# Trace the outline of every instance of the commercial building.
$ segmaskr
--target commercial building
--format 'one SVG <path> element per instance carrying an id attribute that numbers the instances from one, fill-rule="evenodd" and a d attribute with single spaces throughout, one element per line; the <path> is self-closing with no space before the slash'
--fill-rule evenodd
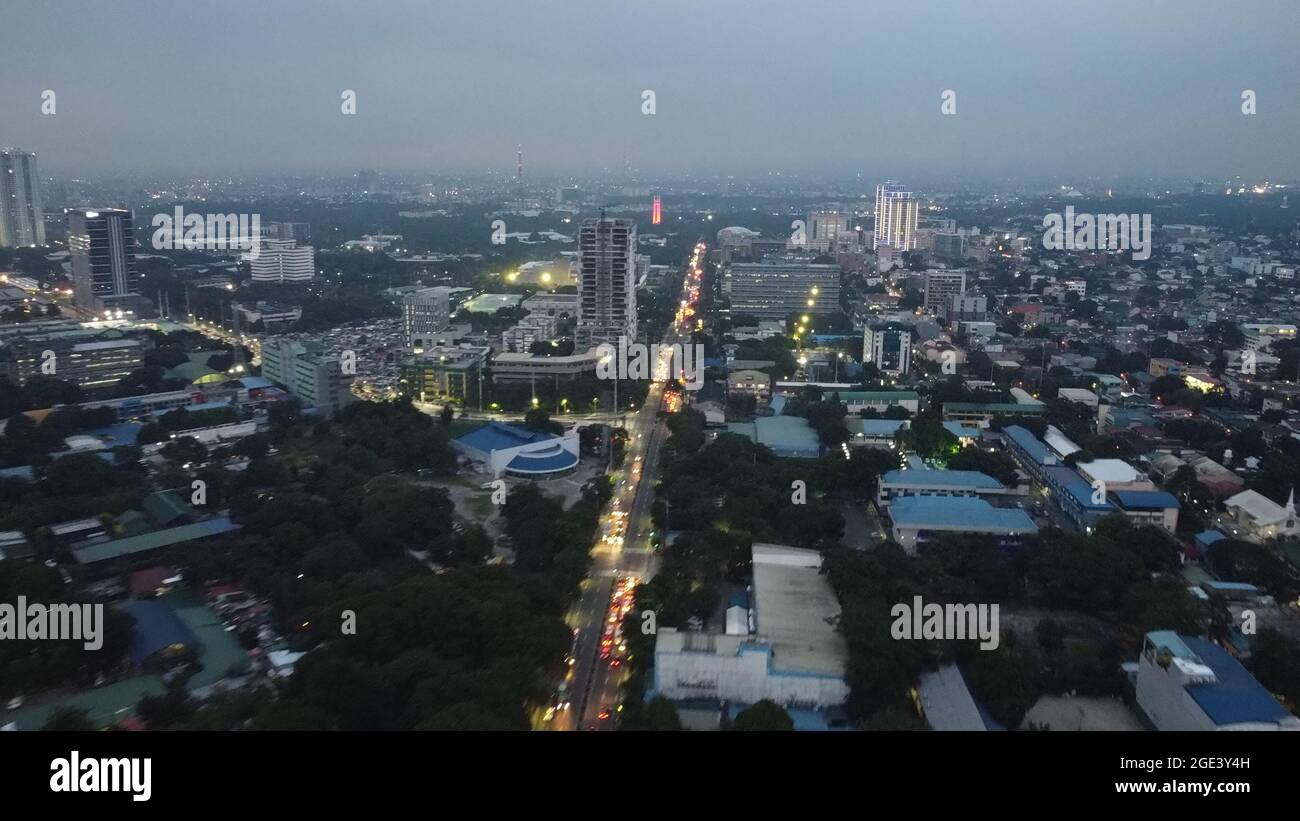
<path id="1" fill-rule="evenodd" d="M 578 285 L 578 310 L 575 334 L 578 348 L 582 349 L 606 343 L 617 344 L 620 338 L 625 338 L 630 342 L 636 340 L 637 320 L 635 291 L 637 232 L 636 224 L 626 218 L 603 218 L 585 220 L 579 230 Z"/>
<path id="2" fill-rule="evenodd" d="M 477 399 L 484 366 L 490 353 L 488 346 L 437 346 L 425 349 L 420 354 L 403 359 L 399 368 L 399 384 L 402 394 L 420 402 L 430 402 L 440 400 L 452 400 L 460 402 Z"/>
<path id="3" fill-rule="evenodd" d="M 561 436 L 497 422 L 492 422 L 451 441 L 453 449 L 495 477 L 509 475 L 521 478 L 544 479 L 565 474 L 573 470 L 579 463 L 579 441 L 576 427 Z"/>
<path id="4" fill-rule="evenodd" d="M 352 402 L 351 386 L 353 375 L 343 373 L 342 365 L 338 357 L 328 355 L 320 344 L 273 337 L 264 341 L 261 347 L 263 376 L 285 388 L 308 407 L 312 408 L 328 419 Z"/>
<path id="5" fill-rule="evenodd" d="M 528 353 L 534 344 L 540 342 L 550 342 L 556 340 L 559 334 L 559 317 L 538 313 L 527 316 L 501 334 L 502 350 L 515 353 Z"/>
<path id="6" fill-rule="evenodd" d="M 752 548 L 753 586 L 752 611 L 742 634 L 739 623 L 729 632 L 683 632 L 674 627 L 660 627 L 657 632 L 651 692 L 672 700 L 726 702 L 738 708 L 766 699 L 788 708 L 823 709 L 843 704 L 850 692 L 845 678 L 848 659 L 847 644 L 835 626 L 841 610 L 826 577 L 820 572 L 821 556 L 817 551 L 756 542 Z"/>
<path id="7" fill-rule="evenodd" d="M 434 337 L 450 325 L 450 289 L 443 287 L 432 287 L 418 290 L 401 296 L 401 306 L 403 326 L 403 342 L 407 350 L 418 353 L 437 344 Z"/>
<path id="8" fill-rule="evenodd" d="M 888 507 L 893 539 L 912 555 L 930 541 L 946 533 L 997 536 L 1001 545 L 1008 546 L 1018 544 L 1023 537 L 1037 534 L 1038 528 L 1027 514 L 1019 508 L 996 508 L 983 499 L 964 496 L 905 496 L 894 500 Z"/>
<path id="9" fill-rule="evenodd" d="M 954 299 L 965 296 L 967 281 L 966 271 L 930 270 L 924 274 L 924 301 L 923 306 L 926 312 L 934 316 L 947 317 L 954 304 Z M 982 315 L 962 318 L 983 319 Z"/>
<path id="10" fill-rule="evenodd" d="M 838 265 L 814 264 L 786 259 L 769 259 L 758 263 L 734 263 L 727 268 L 726 284 L 730 297 L 732 315 L 750 315 L 762 320 L 784 320 L 792 314 L 834 314 L 840 312 L 840 269 Z"/>
<path id="11" fill-rule="evenodd" d="M 278 239 L 267 237 L 260 239 L 256 251 L 249 254 L 251 278 L 254 283 L 267 284 L 307 283 L 313 280 L 315 272 L 314 248 L 309 245 L 300 245 L 292 239 Z"/>
<path id="12" fill-rule="evenodd" d="M 911 327 L 897 322 L 884 322 L 868 325 L 864 332 L 863 362 L 872 362 L 882 375 L 898 377 L 906 376 L 910 372 L 912 331 Z"/>
<path id="13" fill-rule="evenodd" d="M 812 249 L 824 252 L 828 252 L 836 248 L 841 234 L 847 232 L 851 234 L 848 215 L 836 210 L 819 210 L 808 213 L 806 223 L 806 237 L 807 245 Z"/>
<path id="14" fill-rule="evenodd" d="M 591 348 L 584 352 L 565 356 L 543 356 L 526 353 L 498 353 L 491 360 L 491 374 L 493 383 L 520 382 L 531 382 L 541 379 L 567 381 L 575 378 L 595 375 L 601 356 L 600 348 Z"/>
<path id="15" fill-rule="evenodd" d="M 900 251 L 915 250 L 917 240 L 916 233 L 919 210 L 919 203 L 912 192 L 905 186 L 891 182 L 877 185 L 874 238 L 874 249 L 884 246 Z"/>
<path id="16" fill-rule="evenodd" d="M 946 311 L 946 319 L 950 322 L 981 322 L 987 319 L 988 314 L 987 303 L 987 297 L 982 295 L 961 293 L 953 295 Z"/>
<path id="17" fill-rule="evenodd" d="M 15 384 L 24 385 L 34 376 L 47 376 L 74 383 L 88 391 L 111 386 L 143 366 L 147 346 L 141 338 L 125 336 L 114 330 L 100 332 L 86 331 L 76 333 L 42 334 L 9 337 L 0 342 L 0 372 Z"/>
<path id="18" fill-rule="evenodd" d="M 72 209 L 67 212 L 68 240 L 75 301 L 78 307 L 97 313 L 110 309 L 119 310 L 127 308 L 133 298 L 139 296 L 139 280 L 135 258 L 135 242 L 132 211 L 121 209 Z"/>
<path id="19" fill-rule="evenodd" d="M 1209 640 L 1163 630 L 1146 633 L 1135 682 L 1137 704 L 1147 719 L 1158 731 L 1217 731 L 1221 730 L 1300 731 L 1300 719 L 1288 711 L 1229 653 Z"/>
<path id="20" fill-rule="evenodd" d="M 45 242 L 44 215 L 42 205 L 36 155 L 16 148 L 0 149 L 0 247 L 44 246 Z"/>
<path id="21" fill-rule="evenodd" d="M 960 261 L 965 258 L 966 238 L 959 233 L 936 233 L 933 238 L 932 249 L 934 256 L 938 258 L 953 261 Z"/>
<path id="22" fill-rule="evenodd" d="M 770 392 L 771 380 L 768 374 L 755 370 L 744 369 L 731 371 L 727 377 L 727 390 L 729 395 L 733 394 L 754 396 L 759 399 L 765 399 Z"/>

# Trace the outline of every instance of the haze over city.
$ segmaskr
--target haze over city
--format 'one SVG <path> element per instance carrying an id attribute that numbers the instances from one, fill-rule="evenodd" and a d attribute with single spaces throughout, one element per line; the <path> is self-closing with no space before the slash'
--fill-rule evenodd
<path id="1" fill-rule="evenodd" d="M 13 33 L 0 57 L 0 97 L 8 145 L 40 146 L 45 169 L 75 174 L 98 170 L 240 174 L 252 172 L 324 172 L 341 167 L 424 172 L 510 172 L 519 143 L 534 174 L 586 173 L 630 164 L 648 173 L 733 174 L 893 174 L 926 181 L 946 175 L 989 178 L 1164 178 L 1203 175 L 1286 178 L 1300 175 L 1300 109 L 1294 89 L 1300 61 L 1294 42 L 1300 7 L 1286 0 L 1250 3 L 1227 15 L 1216 1 L 943 3 L 723 2 L 440 2 L 226 2 L 211 11 L 169 2 L 133 2 L 127 15 L 114 5 L 76 0 L 56 3 L 6 2 L 3 25 Z M 57 117 L 18 116 L 35 110 L 44 89 L 58 93 Z M 357 93 L 357 116 L 340 117 L 340 93 L 347 88 Z M 1258 115 L 1246 118 L 1239 111 L 1243 88 L 1257 92 Z M 939 116 L 942 91 L 956 91 L 956 116 Z M 658 95 L 655 116 L 640 112 L 644 89 Z"/>

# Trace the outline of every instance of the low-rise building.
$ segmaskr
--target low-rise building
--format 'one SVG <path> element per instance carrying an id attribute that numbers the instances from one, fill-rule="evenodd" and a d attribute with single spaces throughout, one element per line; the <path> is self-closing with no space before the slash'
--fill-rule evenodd
<path id="1" fill-rule="evenodd" d="M 561 436 L 497 422 L 492 422 L 451 441 L 452 448 L 495 477 L 509 475 L 521 478 L 546 479 L 569 473 L 578 465 L 580 449 L 578 433 L 575 428 Z"/>
<path id="2" fill-rule="evenodd" d="M 1224 649 L 1204 638 L 1180 635 L 1172 631 L 1154 631 L 1146 634 L 1138 667 L 1136 693 L 1138 706 L 1156 730 L 1173 731 L 1263 730 L 1300 731 L 1300 718 L 1290 713 L 1237 661 Z"/>
<path id="3" fill-rule="evenodd" d="M 911 497 L 999 497 L 1016 493 L 1015 489 L 1008 488 L 996 479 L 982 472 L 966 470 L 911 469 L 907 470 L 891 470 L 882 475 L 878 481 L 876 501 L 879 507 L 885 507 L 897 499 Z"/>
<path id="4" fill-rule="evenodd" d="M 707 700 L 747 706 L 766 699 L 788 708 L 822 709 L 843 704 L 849 693 L 846 675 L 848 654 L 846 642 L 835 626 L 841 609 L 825 575 L 820 572 L 821 556 L 817 551 L 755 542 L 752 548 L 754 632 L 738 635 L 719 632 L 684 632 L 672 627 L 660 627 L 656 636 L 652 691 L 671 700 Z"/>
<path id="5" fill-rule="evenodd" d="M 1234 537 L 1250 541 L 1259 542 L 1274 538 L 1294 536 L 1300 533 L 1300 520 L 1297 520 L 1293 490 L 1289 496 L 1285 506 L 1279 505 L 1267 497 L 1253 490 L 1245 490 L 1225 500 L 1226 513 L 1219 523 L 1220 528 Z"/>
<path id="6" fill-rule="evenodd" d="M 914 554 L 929 541 L 946 533 L 997 536 L 1002 545 L 1017 545 L 1023 537 L 1037 534 L 1038 528 L 1027 514 L 1019 508 L 995 508 L 983 499 L 968 497 L 933 497 L 912 496 L 895 499 L 887 510 L 892 522 L 892 537 L 910 554 Z"/>

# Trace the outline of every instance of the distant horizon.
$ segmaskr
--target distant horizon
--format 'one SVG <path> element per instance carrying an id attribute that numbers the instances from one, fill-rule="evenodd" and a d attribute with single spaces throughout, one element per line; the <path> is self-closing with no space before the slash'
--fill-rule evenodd
<path id="1" fill-rule="evenodd" d="M 793 6 L 725 0 L 702 4 L 668 0 L 647 8 L 574 0 L 547 5 L 507 0 L 490 10 L 471 4 L 391 0 L 373 8 L 339 0 L 265 4 L 233 0 L 199 27 L 184 9 L 142 2 L 123 8 L 77 0 L 53 4 L 16 0 L 6 4 L 6 69 L 0 76 L 1 143 L 36 151 L 51 173 L 253 174 L 271 172 L 317 173 L 339 168 L 426 169 L 415 173 L 512 173 L 518 145 L 532 174 L 578 174 L 630 165 L 648 173 L 840 175 L 884 167 L 899 177 L 975 175 L 981 178 L 1067 179 L 1300 178 L 1300 111 L 1293 84 L 1300 71 L 1300 3 L 1264 0 L 1230 11 L 1210 0 L 1134 4 L 1111 0 L 1083 4 L 1005 0 L 993 8 L 929 0 L 891 9 L 886 29 L 874 7 L 813 0 Z"/>

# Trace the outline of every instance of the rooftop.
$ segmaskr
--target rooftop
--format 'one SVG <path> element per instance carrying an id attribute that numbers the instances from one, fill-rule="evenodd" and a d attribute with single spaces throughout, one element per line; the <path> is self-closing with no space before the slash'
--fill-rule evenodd
<path id="1" fill-rule="evenodd" d="M 771 666 L 779 670 L 843 676 L 847 665 L 847 645 L 835 626 L 840 614 L 840 607 L 826 577 L 820 573 L 821 557 L 817 551 L 756 542 L 752 548 L 757 633 L 770 643 L 772 649 Z"/>
<path id="2" fill-rule="evenodd" d="M 883 475 L 881 481 L 894 485 L 938 487 L 956 487 L 1002 489 L 1003 485 L 996 479 L 982 472 L 967 470 L 911 469 L 907 470 L 890 470 Z"/>
<path id="3" fill-rule="evenodd" d="M 932 527 L 956 530 L 1022 532 L 1036 532 L 1037 528 L 1033 521 L 1023 510 L 1016 508 L 995 508 L 985 500 L 973 497 L 917 497 L 902 497 L 894 501 L 889 509 L 890 517 L 898 524 L 914 527 Z"/>

